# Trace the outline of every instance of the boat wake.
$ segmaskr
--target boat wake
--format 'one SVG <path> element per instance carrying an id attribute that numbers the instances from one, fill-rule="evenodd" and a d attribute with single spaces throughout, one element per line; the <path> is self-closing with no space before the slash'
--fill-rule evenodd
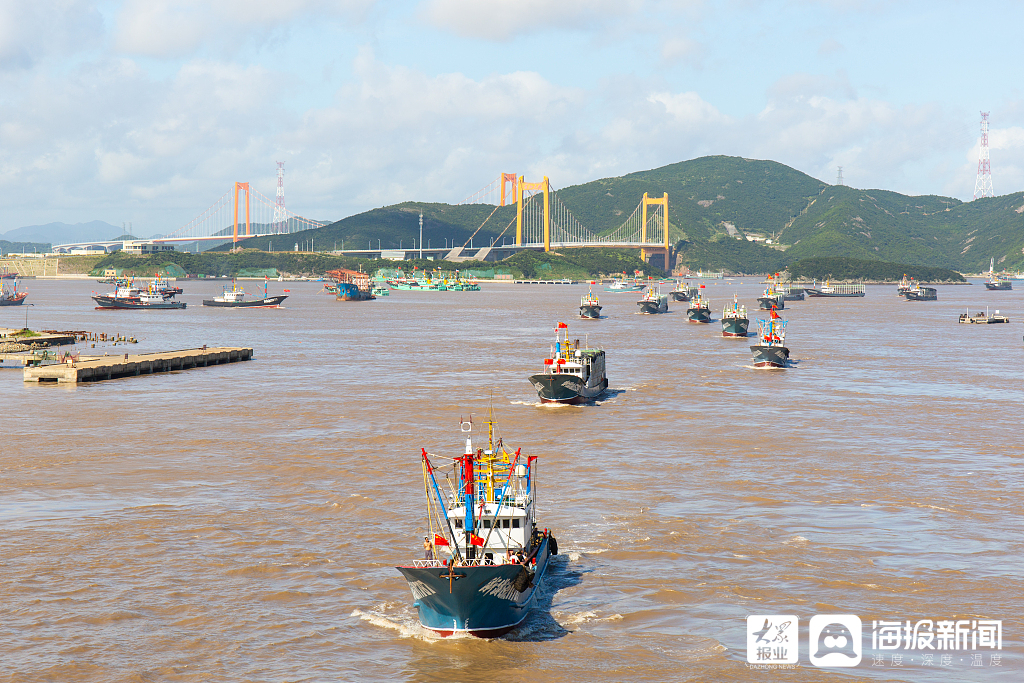
<path id="1" fill-rule="evenodd" d="M 468 634 L 457 633 L 445 638 L 421 626 L 414 612 L 410 611 L 404 606 L 400 606 L 396 603 L 383 603 L 366 611 L 355 609 L 351 615 L 378 627 L 397 631 L 401 637 L 414 638 L 427 642 L 435 642 L 474 637 Z"/>

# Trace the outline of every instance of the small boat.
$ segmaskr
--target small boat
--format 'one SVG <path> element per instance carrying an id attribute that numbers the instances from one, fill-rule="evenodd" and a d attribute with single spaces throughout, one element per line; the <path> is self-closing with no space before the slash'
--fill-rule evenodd
<path id="1" fill-rule="evenodd" d="M 734 294 L 734 300 L 732 304 L 727 304 L 724 309 L 722 317 L 722 336 L 730 338 L 739 337 L 745 338 L 748 334 L 749 319 L 747 318 L 745 306 L 738 305 L 738 295 Z"/>
<path id="2" fill-rule="evenodd" d="M 707 299 L 705 299 L 702 292 L 700 290 L 692 297 L 687 310 L 687 317 L 689 322 L 698 323 L 711 323 L 710 305 Z"/>
<path id="3" fill-rule="evenodd" d="M 1012 285 L 1011 281 L 995 274 L 994 269 L 994 258 L 992 258 L 990 262 L 989 278 L 984 282 L 985 286 L 989 290 L 1012 290 Z"/>
<path id="4" fill-rule="evenodd" d="M 1010 323 L 1009 317 L 1001 314 L 997 309 L 994 314 L 989 315 L 988 308 L 983 312 L 979 312 L 973 315 L 970 314 L 968 309 L 967 313 L 960 314 L 958 322 L 962 324 L 989 324 Z"/>
<path id="5" fill-rule="evenodd" d="M 568 335 L 568 325 L 560 322 L 555 329 L 555 342 L 551 350 L 551 355 L 544 360 L 545 371 L 530 376 L 529 380 L 536 390 L 542 403 L 580 404 L 592 401 L 604 393 L 609 384 L 605 372 L 605 353 L 603 349 L 580 348 L 579 340 L 570 341 Z M 564 339 L 559 340 L 558 330 L 565 330 Z"/>
<path id="6" fill-rule="evenodd" d="M 19 272 L 10 271 L 7 266 L 3 266 L 0 270 L 0 280 L 5 279 L 17 279 L 19 275 Z"/>
<path id="7" fill-rule="evenodd" d="M 686 282 L 680 281 L 670 293 L 672 300 L 679 302 L 689 302 L 692 296 L 693 296 L 698 292 L 699 288 L 697 285 Z"/>
<path id="8" fill-rule="evenodd" d="M 378 285 L 373 287 L 372 288 L 371 293 L 375 296 L 390 296 L 390 288 L 386 285 Z"/>
<path id="9" fill-rule="evenodd" d="M 642 283 L 631 280 L 621 279 L 616 281 L 611 285 L 605 288 L 605 291 L 610 292 L 627 292 L 640 291 L 644 289 L 644 285 Z"/>
<path id="10" fill-rule="evenodd" d="M 866 296 L 866 288 L 864 284 L 838 284 L 834 285 L 830 284 L 830 280 L 826 279 L 825 283 L 819 289 L 815 286 L 804 290 L 808 296 L 813 297 L 839 298 L 862 297 Z"/>
<path id="11" fill-rule="evenodd" d="M 930 287 L 922 286 L 919 284 L 914 284 L 916 285 L 903 293 L 907 301 L 933 301 L 937 300 L 937 289 Z"/>
<path id="12" fill-rule="evenodd" d="M 422 626 L 444 637 L 464 633 L 483 638 L 498 638 L 520 625 L 530 613 L 552 556 L 558 553 L 557 541 L 549 530 L 537 526 L 535 501 L 537 456 L 525 456 L 520 448 L 513 452 L 494 436 L 494 419 L 488 422 L 487 448 L 475 448 L 472 442 L 472 421 L 461 421 L 460 428 L 466 439 L 463 456 L 445 457 L 422 451 L 421 460 L 427 499 L 428 535 L 424 537 L 424 558 L 396 568 L 407 581 Z M 439 479 L 452 487 L 441 489 Z"/>
<path id="13" fill-rule="evenodd" d="M 904 296 L 909 291 L 915 287 L 914 278 L 909 278 L 905 273 L 901 280 L 897 284 L 897 296 Z"/>
<path id="14" fill-rule="evenodd" d="M 149 287 L 145 290 L 135 287 L 129 279 L 121 278 L 115 291 L 104 295 L 96 295 L 92 297 L 96 303 L 96 310 L 117 309 L 185 309 L 187 305 L 183 302 L 175 302 Z"/>
<path id="15" fill-rule="evenodd" d="M 668 311 L 668 296 L 661 294 L 660 289 L 653 287 L 648 287 L 641 298 L 637 303 L 640 309 L 638 312 L 644 314 L 653 314 L 664 313 Z"/>
<path id="16" fill-rule="evenodd" d="M 598 296 L 594 295 L 590 289 L 587 294 L 581 297 L 580 314 L 580 319 L 599 319 L 602 306 L 600 305 Z"/>
<path id="17" fill-rule="evenodd" d="M 264 298 L 245 300 L 245 289 L 239 288 L 233 280 L 231 289 L 224 289 L 222 295 L 211 300 L 204 300 L 202 305 L 210 307 L 253 308 L 279 308 L 284 299 L 288 298 L 287 295 L 270 296 L 267 291 L 267 284 L 265 283 Z"/>
<path id="18" fill-rule="evenodd" d="M 780 310 L 784 308 L 784 295 L 782 291 L 778 289 L 774 278 L 769 278 L 763 295 L 757 299 L 758 301 L 760 310 L 772 310 L 774 307 Z"/>
<path id="19" fill-rule="evenodd" d="M 18 281 L 15 279 L 13 288 L 9 288 L 5 286 L 0 291 L 0 306 L 13 306 L 23 304 L 28 295 L 26 291 L 18 292 Z"/>
<path id="20" fill-rule="evenodd" d="M 773 309 L 768 320 L 758 320 L 758 344 L 750 346 L 753 357 L 754 366 L 760 368 L 786 368 L 789 360 L 789 350 L 785 345 L 786 321 L 782 320 L 775 310 Z"/>

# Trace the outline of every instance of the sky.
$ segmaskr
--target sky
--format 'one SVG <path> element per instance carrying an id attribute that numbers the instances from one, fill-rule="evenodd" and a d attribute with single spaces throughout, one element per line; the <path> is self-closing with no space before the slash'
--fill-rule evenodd
<path id="1" fill-rule="evenodd" d="M 547 175 L 556 188 L 717 154 L 778 161 L 832 184 L 841 165 L 848 186 L 972 199 L 978 163 L 980 111 L 990 112 L 991 175 L 996 195 L 1024 190 L 1024 92 L 1018 69 L 1024 61 L 1024 2 L 825 0 L 236 0 L 0 0 L 0 231 L 46 222 L 132 222 L 135 234 L 167 234 L 192 221 L 241 180 L 273 198 L 278 160 L 284 162 L 287 208 L 311 219 L 333 220 L 406 200 L 458 203 L 507 172 L 526 175 L 528 182 Z"/>

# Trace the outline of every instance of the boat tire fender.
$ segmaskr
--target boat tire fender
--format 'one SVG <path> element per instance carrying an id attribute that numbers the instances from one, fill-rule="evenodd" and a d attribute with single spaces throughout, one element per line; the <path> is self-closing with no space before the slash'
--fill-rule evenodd
<path id="1" fill-rule="evenodd" d="M 513 586 L 518 592 L 522 593 L 529 589 L 533 584 L 533 573 L 529 571 L 526 567 L 522 567 L 513 582 Z"/>
<path id="2" fill-rule="evenodd" d="M 550 552 L 553 556 L 558 554 L 558 549 L 557 540 L 552 535 L 549 539 L 549 544 Z"/>

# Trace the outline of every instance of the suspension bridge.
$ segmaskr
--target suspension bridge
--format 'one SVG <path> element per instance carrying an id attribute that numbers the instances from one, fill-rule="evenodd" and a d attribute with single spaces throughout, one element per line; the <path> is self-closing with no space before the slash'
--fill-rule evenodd
<path id="1" fill-rule="evenodd" d="M 322 227 L 327 224 L 305 218 L 285 208 L 283 201 L 271 200 L 246 182 L 235 182 L 233 187 L 197 217 L 182 227 L 162 237 L 148 238 L 141 240 L 148 243 L 186 243 L 206 241 L 231 241 L 236 244 L 250 237 L 284 235 L 305 230 Z M 122 240 L 55 245 L 54 251 L 70 251 L 88 247 L 106 248 L 123 246 Z"/>
<path id="2" fill-rule="evenodd" d="M 459 204 L 493 204 L 496 208 L 514 203 L 516 207 L 516 218 L 492 242 L 492 246 L 480 249 L 473 258 L 482 260 L 493 250 L 556 249 L 595 247 L 639 248 L 643 259 L 648 260 L 655 255 L 663 255 L 664 268 L 669 268 L 671 261 L 667 192 L 660 198 L 650 197 L 646 191 L 632 214 L 615 229 L 605 234 L 598 234 L 584 226 L 561 201 L 546 175 L 540 182 L 527 182 L 525 176 L 502 172 L 497 179 Z M 499 242 L 514 223 L 515 227 L 515 245 Z M 448 254 L 448 258 L 458 258 L 480 229 L 483 223 L 464 245 Z"/>

